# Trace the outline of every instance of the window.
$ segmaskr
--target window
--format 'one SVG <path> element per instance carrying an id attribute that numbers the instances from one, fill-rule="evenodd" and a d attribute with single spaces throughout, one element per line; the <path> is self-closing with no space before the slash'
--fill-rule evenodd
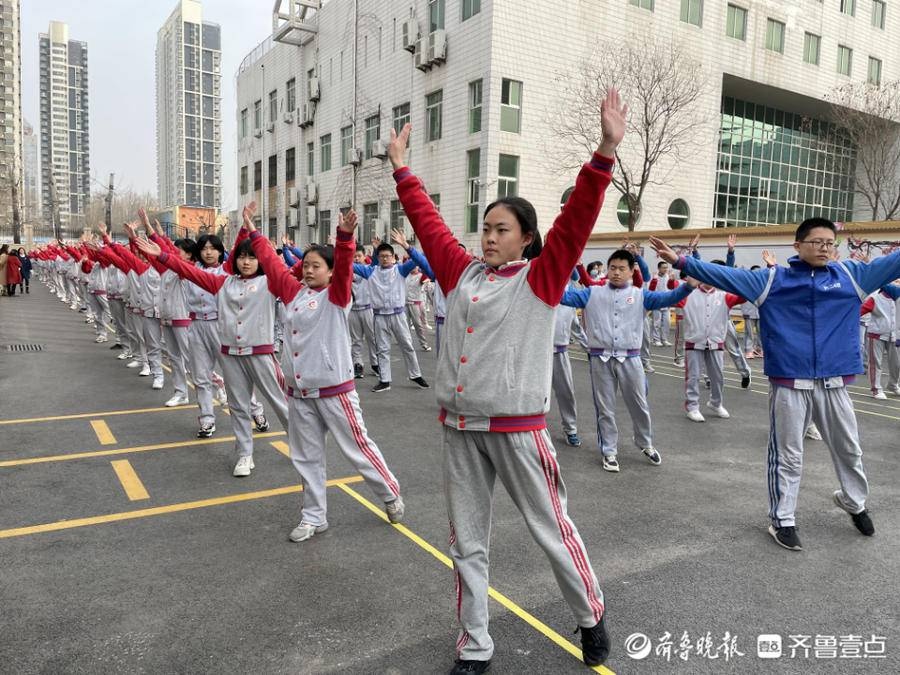
<path id="1" fill-rule="evenodd" d="M 882 0 L 873 0 L 872 9 L 872 16 L 871 18 L 872 26 L 883 30 L 885 27 L 886 3 Z"/>
<path id="2" fill-rule="evenodd" d="M 784 38 L 785 24 L 779 21 L 770 18 L 767 19 L 766 40 L 765 49 L 783 54 L 784 50 Z"/>
<path id="3" fill-rule="evenodd" d="M 296 169 L 295 152 L 295 147 L 290 147 L 285 152 L 285 181 L 290 182 L 295 180 Z"/>
<path id="4" fill-rule="evenodd" d="M 286 112 L 293 112 L 296 107 L 296 85 L 295 78 L 290 78 L 286 84 Z"/>
<path id="5" fill-rule="evenodd" d="M 268 100 L 269 116 L 268 118 L 270 123 L 274 123 L 277 119 L 277 90 L 274 90 L 269 93 Z"/>
<path id="6" fill-rule="evenodd" d="M 747 10 L 736 5 L 729 4 L 727 8 L 726 31 L 726 36 L 741 40 L 746 40 Z"/>
<path id="7" fill-rule="evenodd" d="M 875 85 L 881 85 L 882 62 L 881 60 L 870 56 L 868 60 L 868 68 L 867 83 Z"/>
<path id="8" fill-rule="evenodd" d="M 380 115 L 374 115 L 365 119 L 365 151 L 364 156 L 367 160 L 374 156 L 373 147 L 372 147 L 375 141 L 380 139 Z"/>
<path id="9" fill-rule="evenodd" d="M 439 90 L 426 96 L 426 103 L 425 107 L 426 117 L 426 141 L 433 141 L 441 139 L 442 113 L 442 90 Z"/>
<path id="10" fill-rule="evenodd" d="M 240 194 L 243 195 L 248 192 L 248 168 L 246 165 L 241 167 L 240 172 Z"/>
<path id="11" fill-rule="evenodd" d="M 392 115 L 392 124 L 393 128 L 398 135 L 402 130 L 405 124 L 411 122 L 410 109 L 410 103 L 407 102 L 393 108 Z M 409 147 L 409 142 L 406 147 Z"/>
<path id="12" fill-rule="evenodd" d="M 341 149 L 340 164 L 342 167 L 349 164 L 350 156 L 350 151 L 352 147 L 352 126 L 347 126 L 342 128 L 340 132 L 341 136 Z"/>
<path id="13" fill-rule="evenodd" d="M 654 0 L 628 0 L 631 5 L 652 11 L 654 10 Z"/>
<path id="14" fill-rule="evenodd" d="M 682 229 L 688 224 L 690 215 L 689 207 L 686 201 L 680 198 L 674 200 L 669 207 L 667 215 L 668 223 L 671 229 Z"/>
<path id="15" fill-rule="evenodd" d="M 810 33 L 805 33 L 804 40 L 804 48 L 803 61 L 815 65 L 819 65 L 820 55 L 820 44 L 821 40 L 820 36 Z"/>
<path id="16" fill-rule="evenodd" d="M 361 241 L 370 242 L 375 234 L 375 222 L 378 218 L 379 213 L 378 202 L 363 204 L 362 238 Z"/>
<path id="17" fill-rule="evenodd" d="M 276 187 L 277 183 L 277 154 L 275 155 L 271 155 L 268 160 L 268 179 L 267 183 L 269 188 Z"/>
<path id="18" fill-rule="evenodd" d="M 467 193 L 465 216 L 465 233 L 474 233 L 478 231 L 480 190 L 480 149 L 476 148 L 467 152 Z"/>
<path id="19" fill-rule="evenodd" d="M 320 171 L 324 172 L 331 169 L 332 150 L 331 145 L 331 134 L 327 134 L 320 137 Z"/>
<path id="20" fill-rule="evenodd" d="M 517 195 L 518 187 L 519 156 L 499 154 L 498 182 L 498 198 Z"/>
<path id="21" fill-rule="evenodd" d="M 390 227 L 393 229 L 405 230 L 405 225 L 403 219 L 405 215 L 400 201 L 396 199 L 390 201 Z"/>
<path id="22" fill-rule="evenodd" d="M 617 203 L 616 213 L 619 224 L 628 228 L 629 220 L 628 196 L 622 195 Z M 641 214 L 640 204 L 634 201 L 633 206 L 635 210 L 635 225 L 639 222 Z"/>
<path id="23" fill-rule="evenodd" d="M 520 133 L 521 113 L 522 83 L 514 80 L 502 79 L 501 102 L 500 130 L 515 133 Z"/>
<path id="24" fill-rule="evenodd" d="M 310 141 L 307 145 L 307 176 L 313 176 L 315 172 L 314 162 L 315 158 L 314 153 L 314 143 Z"/>
<path id="25" fill-rule="evenodd" d="M 564 207 L 571 195 L 575 189 L 574 185 L 566 189 L 562 195 L 560 201 L 560 210 Z"/>
<path id="26" fill-rule="evenodd" d="M 481 0 L 462 0 L 462 20 L 464 21 L 479 13 L 481 9 Z"/>
<path id="27" fill-rule="evenodd" d="M 445 0 L 428 0 L 429 14 L 429 32 L 433 32 L 440 29 L 444 29 L 445 4 Z"/>
<path id="28" fill-rule="evenodd" d="M 429 196 L 438 212 L 440 212 L 441 198 L 440 193 L 433 193 L 428 195 Z"/>
<path id="29" fill-rule="evenodd" d="M 257 191 L 261 190 L 262 184 L 262 164 L 261 160 L 254 163 L 254 190 Z"/>
<path id="30" fill-rule="evenodd" d="M 702 27 L 703 0 L 681 0 L 681 10 L 680 21 Z"/>
<path id="31" fill-rule="evenodd" d="M 476 133 L 481 131 L 482 127 L 482 105 L 483 81 L 480 79 L 469 83 L 469 104 L 468 127 L 469 133 Z"/>
<path id="32" fill-rule="evenodd" d="M 254 101 L 254 130 L 259 130 L 261 127 L 262 116 L 261 105 L 261 100 Z"/>
<path id="33" fill-rule="evenodd" d="M 855 16 L 856 0 L 840 0 L 840 12 L 851 16 Z"/>
<path id="34" fill-rule="evenodd" d="M 240 122 L 239 126 L 240 130 L 240 138 L 242 139 L 247 137 L 248 133 L 248 108 L 243 108 L 240 113 Z"/>
<path id="35" fill-rule="evenodd" d="M 319 218 L 318 221 L 318 243 L 325 244 L 331 234 L 331 210 L 321 210 L 318 214 Z"/>
<path id="36" fill-rule="evenodd" d="M 837 72 L 844 75 L 850 76 L 852 71 L 852 49 L 842 45 L 838 45 Z"/>

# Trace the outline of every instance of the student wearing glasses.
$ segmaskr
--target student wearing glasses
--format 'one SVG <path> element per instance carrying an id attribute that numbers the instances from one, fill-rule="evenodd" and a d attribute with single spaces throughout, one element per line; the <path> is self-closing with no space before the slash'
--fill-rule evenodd
<path id="1" fill-rule="evenodd" d="M 815 422 L 830 451 L 840 487 L 832 496 L 837 506 L 849 513 L 856 528 L 865 536 L 874 535 L 874 526 L 866 509 L 868 488 L 853 405 L 846 387 L 863 370 L 859 350 L 858 318 L 862 302 L 872 293 L 900 275 L 900 251 L 867 263 L 833 260 L 836 227 L 825 218 L 810 218 L 796 229 L 794 248 L 798 254 L 790 258 L 787 267 L 778 266 L 752 271 L 716 265 L 677 255 L 665 242 L 651 236 L 650 242 L 660 256 L 690 276 L 750 300 L 759 308 L 761 337 L 766 357 L 764 367 L 770 383 L 769 396 L 770 430 L 767 461 L 770 533 L 778 544 L 795 552 L 802 549 L 795 518 L 802 466 L 804 434 L 810 422 Z"/>

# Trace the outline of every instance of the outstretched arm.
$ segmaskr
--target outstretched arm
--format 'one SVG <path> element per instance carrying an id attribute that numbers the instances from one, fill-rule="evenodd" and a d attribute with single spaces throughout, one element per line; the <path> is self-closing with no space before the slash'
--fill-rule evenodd
<path id="1" fill-rule="evenodd" d="M 571 307 L 580 308 L 585 308 L 590 298 L 591 288 L 581 289 L 577 289 L 567 288 L 563 294 L 560 304 Z"/>
<path id="2" fill-rule="evenodd" d="M 644 310 L 655 310 L 676 305 L 683 300 L 694 290 L 694 286 L 688 283 L 685 283 L 670 291 L 645 291 L 643 295 Z"/>
<path id="3" fill-rule="evenodd" d="M 253 251 L 262 267 L 269 291 L 288 305 L 302 288 L 302 283 L 297 280 L 279 258 L 268 240 L 256 229 L 252 219 L 256 208 L 256 203 L 252 202 L 243 208 L 243 225 L 242 230 L 247 230 Z"/>
<path id="4" fill-rule="evenodd" d="M 157 244 L 146 239 L 134 239 L 135 244 L 147 257 L 156 257 L 160 263 L 173 270 L 182 278 L 187 279 L 196 285 L 210 293 L 216 295 L 225 282 L 227 277 L 214 274 L 198 268 L 183 261 L 179 257 L 163 251 Z"/>
<path id="5" fill-rule="evenodd" d="M 869 262 L 863 262 L 852 260 L 846 260 L 842 263 L 848 270 L 862 290 L 867 294 L 871 293 L 887 285 L 900 276 L 900 249 L 890 254 L 877 258 Z"/>
<path id="6" fill-rule="evenodd" d="M 334 255 L 334 262 L 332 280 L 328 290 L 330 302 L 340 307 L 348 307 L 352 300 L 353 264 L 353 259 L 355 251 L 355 240 L 354 236 L 358 223 L 357 214 L 351 209 L 345 216 L 339 212 Z"/>

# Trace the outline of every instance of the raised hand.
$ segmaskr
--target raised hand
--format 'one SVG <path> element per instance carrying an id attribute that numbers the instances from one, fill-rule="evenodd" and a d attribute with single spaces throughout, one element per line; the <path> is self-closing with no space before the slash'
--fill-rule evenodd
<path id="1" fill-rule="evenodd" d="M 678 255 L 666 242 L 656 237 L 651 236 L 649 239 L 649 244 L 654 250 L 659 258 L 673 265 L 678 259 Z"/>
<path id="2" fill-rule="evenodd" d="M 283 234 L 281 239 L 283 247 L 284 246 L 290 246 L 290 241 L 287 235 Z"/>
<path id="3" fill-rule="evenodd" d="M 400 229 L 393 228 L 391 231 L 391 240 L 400 246 L 404 249 L 408 249 L 409 245 L 404 233 Z"/>
<path id="4" fill-rule="evenodd" d="M 164 236 L 164 230 L 158 219 L 154 219 L 154 221 L 153 221 L 156 233 L 160 235 L 160 236 Z"/>
<path id="5" fill-rule="evenodd" d="M 256 211 L 256 202 L 252 201 L 244 207 L 242 214 L 243 222 L 243 226 L 250 232 L 254 232 L 256 228 L 253 222 L 253 217 Z"/>
<path id="6" fill-rule="evenodd" d="M 765 249 L 762 252 L 762 258 L 768 267 L 773 267 L 777 265 L 777 258 L 773 250 Z"/>
<path id="7" fill-rule="evenodd" d="M 161 249 L 156 243 L 151 241 L 144 237 L 134 239 L 136 246 L 146 255 L 150 257 L 157 257 L 162 253 Z"/>
<path id="8" fill-rule="evenodd" d="M 694 235 L 690 241 L 689 245 L 689 249 L 694 250 L 698 248 L 700 240 L 700 233 Z"/>
<path id="9" fill-rule="evenodd" d="M 729 234 L 727 241 L 728 250 L 733 251 L 735 247 L 737 238 L 735 234 Z"/>
<path id="10" fill-rule="evenodd" d="M 129 239 L 135 239 L 137 236 L 136 229 L 133 223 L 127 222 L 123 224 L 123 232 L 127 235 Z"/>
<path id="11" fill-rule="evenodd" d="M 138 211 L 138 215 L 143 226 L 146 232 L 153 232 L 149 219 L 145 209 L 142 206 Z"/>
<path id="12" fill-rule="evenodd" d="M 345 215 L 339 211 L 338 214 L 338 229 L 346 233 L 353 234 L 358 226 L 358 217 L 355 211 L 351 209 Z"/>
<path id="13" fill-rule="evenodd" d="M 390 132 L 390 140 L 388 146 L 388 156 L 394 169 L 402 168 L 405 164 L 405 158 L 412 126 L 411 124 L 407 123 L 398 134 L 393 127 Z"/>
<path id="14" fill-rule="evenodd" d="M 102 234 L 100 235 L 106 236 L 107 234 L 107 228 L 105 223 L 101 222 L 97 226 L 98 231 Z"/>
<path id="15" fill-rule="evenodd" d="M 611 87 L 607 92 L 606 98 L 600 103 L 602 139 L 597 152 L 606 157 L 614 157 L 616 149 L 623 139 L 627 124 L 627 117 L 628 107 L 621 101 L 618 91 Z"/>
<path id="16" fill-rule="evenodd" d="M 372 244 L 373 248 L 376 248 L 381 245 L 382 241 L 382 240 L 378 235 L 374 235 L 372 239 Z"/>

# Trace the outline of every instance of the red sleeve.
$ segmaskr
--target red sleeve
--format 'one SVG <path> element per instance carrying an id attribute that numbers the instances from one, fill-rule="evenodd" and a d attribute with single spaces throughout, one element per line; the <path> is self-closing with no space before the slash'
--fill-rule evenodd
<path id="1" fill-rule="evenodd" d="M 658 277 L 655 276 L 650 280 L 649 285 L 649 290 L 651 291 L 655 291 L 657 290 L 658 282 Z"/>
<path id="2" fill-rule="evenodd" d="M 634 287 L 639 288 L 643 287 L 644 281 L 639 265 L 638 267 L 636 264 L 633 273 L 633 283 Z"/>
<path id="3" fill-rule="evenodd" d="M 873 311 L 874 311 L 875 303 L 874 297 L 868 297 L 862 305 L 860 311 L 860 316 L 862 316 Z"/>
<path id="4" fill-rule="evenodd" d="M 675 289 L 679 286 L 679 282 L 677 280 L 669 278 L 667 282 L 667 288 L 671 290 Z"/>
<path id="5" fill-rule="evenodd" d="M 590 276 L 582 263 L 580 263 L 576 266 L 576 270 L 579 276 L 579 282 L 581 285 L 586 287 L 598 285 L 603 285 L 606 283 L 604 279 L 595 280 Z"/>
<path id="6" fill-rule="evenodd" d="M 615 160 L 603 157 L 595 153 L 589 162 L 583 166 L 576 180 L 575 188 L 547 235 L 541 254 L 532 261 L 528 276 L 528 280 L 534 293 L 544 302 L 552 307 L 558 305 L 567 284 L 572 269 L 577 264 L 595 224 L 612 176 Z"/>
<path id="7" fill-rule="evenodd" d="M 353 234 L 338 229 L 336 236 L 332 281 L 328 291 L 331 302 L 340 307 L 345 307 L 349 305 L 352 299 L 353 263 L 353 259 L 355 252 L 355 239 Z"/>
<path id="8" fill-rule="evenodd" d="M 235 273 L 233 263 L 235 252 L 240 243 L 249 237 L 249 231 L 242 226 L 233 244 L 233 246 L 228 256 L 227 260 L 224 261 L 223 266 L 224 270 L 229 274 Z"/>
<path id="9" fill-rule="evenodd" d="M 454 289 L 463 272 L 473 259 L 472 255 L 460 248 L 459 243 L 450 230 L 428 195 L 422 182 L 406 166 L 394 171 L 397 193 L 406 214 L 441 287 L 446 296 Z M 574 265 L 574 261 L 569 266 L 569 272 Z"/>
<path id="10" fill-rule="evenodd" d="M 180 257 L 163 252 L 158 258 L 159 262 L 166 267 L 174 271 L 183 279 L 187 279 L 201 288 L 214 295 L 218 293 L 227 278 L 226 276 L 218 275 L 200 269 L 180 259 Z"/>
<path id="11" fill-rule="evenodd" d="M 270 292 L 283 301 L 286 305 L 291 302 L 304 285 L 294 277 L 275 252 L 266 238 L 258 231 L 252 231 L 249 236 L 253 250 L 262 267 Z"/>
<path id="12" fill-rule="evenodd" d="M 125 261 L 128 266 L 138 274 L 142 274 L 149 268 L 148 264 L 139 258 L 130 250 L 124 246 L 119 244 L 115 244 L 115 248 L 118 255 Z"/>
<path id="13" fill-rule="evenodd" d="M 673 306 L 679 308 L 684 308 L 685 305 L 687 301 L 687 298 L 685 298 L 680 301 Z"/>
<path id="14" fill-rule="evenodd" d="M 740 296 L 729 293 L 726 293 L 726 302 L 729 308 L 730 309 L 737 305 L 745 303 L 746 299 Z"/>
<path id="15" fill-rule="evenodd" d="M 86 256 L 81 262 L 81 267 L 82 271 L 86 274 L 90 274 L 93 268 L 93 264 Z"/>
<path id="16" fill-rule="evenodd" d="M 166 236 L 154 232 L 149 235 L 149 239 L 157 244 L 164 251 L 171 253 L 176 253 L 176 248 Z"/>

